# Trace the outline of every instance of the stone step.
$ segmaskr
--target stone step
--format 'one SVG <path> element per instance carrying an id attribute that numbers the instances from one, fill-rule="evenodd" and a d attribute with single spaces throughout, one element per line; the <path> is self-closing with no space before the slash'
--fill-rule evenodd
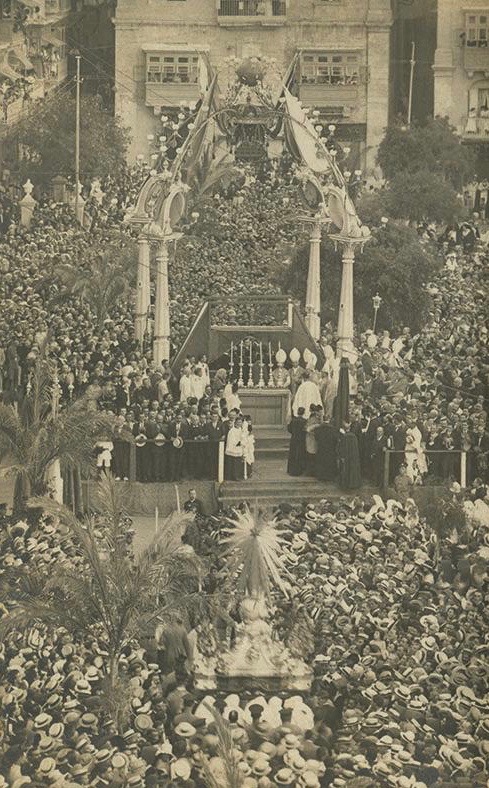
<path id="1" fill-rule="evenodd" d="M 288 454 L 288 448 L 278 446 L 256 447 L 255 445 L 255 457 L 257 461 L 261 461 L 269 459 L 282 459 L 285 465 Z"/>

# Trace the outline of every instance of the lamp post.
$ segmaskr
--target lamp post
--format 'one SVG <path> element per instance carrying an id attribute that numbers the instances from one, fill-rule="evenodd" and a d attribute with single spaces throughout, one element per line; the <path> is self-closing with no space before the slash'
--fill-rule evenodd
<path id="1" fill-rule="evenodd" d="M 382 301 L 382 299 L 377 292 L 372 298 L 374 312 L 373 329 L 373 330 L 374 335 L 376 330 L 377 316 L 378 312 Z"/>

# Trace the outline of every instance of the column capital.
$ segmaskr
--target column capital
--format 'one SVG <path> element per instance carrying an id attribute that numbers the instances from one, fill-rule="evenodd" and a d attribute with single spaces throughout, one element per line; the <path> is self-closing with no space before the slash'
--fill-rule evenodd
<path id="1" fill-rule="evenodd" d="M 370 238 L 370 236 L 359 238 L 348 237 L 337 234 L 332 234 L 328 237 L 334 242 L 336 249 L 340 244 L 342 251 L 343 257 L 355 259 L 355 249 L 360 246 L 360 251 L 362 251 L 365 244 Z"/>

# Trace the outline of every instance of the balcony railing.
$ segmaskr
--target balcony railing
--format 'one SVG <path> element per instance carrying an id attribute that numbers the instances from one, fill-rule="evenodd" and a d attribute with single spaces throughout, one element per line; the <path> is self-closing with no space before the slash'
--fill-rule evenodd
<path id="1" fill-rule="evenodd" d="M 462 133 L 465 140 L 469 140 L 473 139 L 478 141 L 483 140 L 489 142 L 489 111 L 487 117 L 480 117 L 465 116 L 462 120 Z"/>
<path id="2" fill-rule="evenodd" d="M 220 0 L 218 7 L 218 17 L 224 17 L 285 17 L 286 15 L 286 0 Z"/>

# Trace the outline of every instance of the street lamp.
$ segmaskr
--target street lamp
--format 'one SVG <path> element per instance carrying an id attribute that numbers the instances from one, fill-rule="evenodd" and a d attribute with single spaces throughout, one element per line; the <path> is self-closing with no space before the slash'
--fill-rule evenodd
<path id="1" fill-rule="evenodd" d="M 382 300 L 382 299 L 377 292 L 372 298 L 374 312 L 373 329 L 373 333 L 375 333 L 376 328 L 377 316 Z"/>

